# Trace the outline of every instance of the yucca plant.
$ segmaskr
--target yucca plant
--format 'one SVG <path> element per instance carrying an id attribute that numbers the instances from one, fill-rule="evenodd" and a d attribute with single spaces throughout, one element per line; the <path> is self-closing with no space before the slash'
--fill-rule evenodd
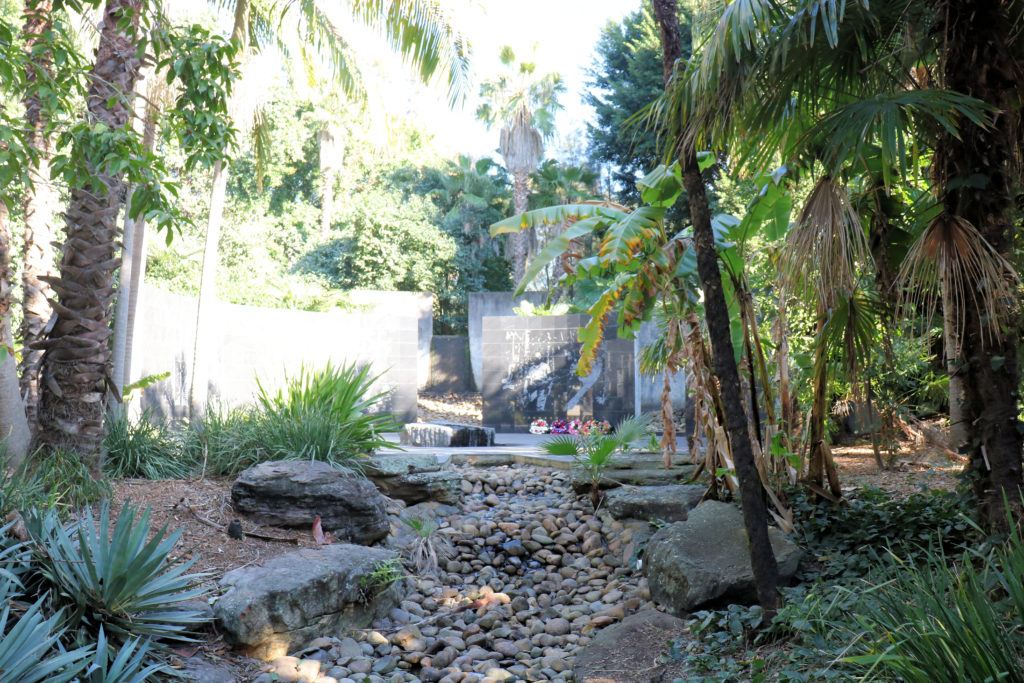
<path id="1" fill-rule="evenodd" d="M 648 414 L 635 417 L 625 418 L 619 422 L 612 434 L 566 434 L 557 436 L 545 441 L 542 445 L 546 452 L 552 455 L 567 455 L 573 457 L 575 466 L 584 472 L 589 482 L 591 502 L 596 510 L 601 501 L 600 483 L 607 468 L 616 452 L 626 449 L 646 437 L 651 419 Z"/>
<path id="2" fill-rule="evenodd" d="M 43 614 L 45 599 L 41 598 L 31 605 L 24 613 L 17 614 L 12 611 L 11 601 L 17 596 L 16 584 L 4 580 L 0 592 L 4 606 L 0 614 L 0 676 L 4 681 L 16 681 L 20 683 L 61 683 L 75 679 L 86 666 L 91 648 L 86 646 L 69 651 L 60 648 L 60 640 L 66 631 L 62 626 L 64 614 L 60 611 L 47 618 Z"/>
<path id="3" fill-rule="evenodd" d="M 257 401 L 262 412 L 258 421 L 260 441 L 271 458 L 305 458 L 325 461 L 337 467 L 358 468 L 356 458 L 369 454 L 379 448 L 397 448 L 383 437 L 384 433 L 398 431 L 399 425 L 392 415 L 369 412 L 388 392 L 373 393 L 373 385 L 380 378 L 371 374 L 368 366 L 359 367 L 353 363 L 335 367 L 329 362 L 322 370 L 314 371 L 302 366 L 298 376 L 286 379 L 286 388 L 271 395 L 258 383 Z"/>
<path id="4" fill-rule="evenodd" d="M 187 457 L 165 420 L 154 419 L 152 410 L 144 410 L 137 420 L 131 420 L 125 411 L 108 412 L 106 420 L 107 432 L 104 443 L 107 453 L 103 463 L 104 474 L 114 478 L 142 478 L 154 480 L 176 479 L 188 476 L 194 468 L 194 463 Z"/>
<path id="5" fill-rule="evenodd" d="M 98 635 L 93 658 L 81 679 L 82 683 L 145 683 L 156 673 L 167 671 L 167 667 L 162 663 L 151 661 L 151 643 L 147 640 L 132 639 L 122 644 L 118 650 L 111 647 L 102 627 Z"/>
<path id="6" fill-rule="evenodd" d="M 97 639 L 101 629 L 118 644 L 140 636 L 158 640 L 190 640 L 189 627 L 201 618 L 199 612 L 181 606 L 181 602 L 201 597 L 205 590 L 195 587 L 200 575 L 186 574 L 194 561 L 172 562 L 169 557 L 182 532 L 178 530 L 168 534 L 166 525 L 150 535 L 149 508 L 140 514 L 134 505 L 125 504 L 111 530 L 109 503 L 103 502 L 96 524 L 89 509 L 84 510 L 78 521 L 64 525 L 53 511 L 26 513 L 26 527 L 35 546 L 33 559 L 38 564 L 43 586 L 50 590 L 50 599 L 54 606 L 66 609 L 65 622 L 81 642 Z"/>
<path id="7" fill-rule="evenodd" d="M 434 521 L 402 517 L 401 521 L 414 532 L 415 536 L 407 548 L 407 555 L 418 573 L 436 573 L 440 561 L 451 559 L 455 554 L 455 550 L 449 538 L 440 530 Z"/>

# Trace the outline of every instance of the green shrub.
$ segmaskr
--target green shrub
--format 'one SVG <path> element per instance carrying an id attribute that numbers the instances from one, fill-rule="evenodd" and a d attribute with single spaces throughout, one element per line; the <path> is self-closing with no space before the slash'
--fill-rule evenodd
<path id="1" fill-rule="evenodd" d="M 88 504 L 110 496 L 110 485 L 106 479 L 94 479 L 87 466 L 76 454 L 66 451 L 54 451 L 47 453 L 39 453 L 31 457 L 26 476 L 31 477 L 38 486 L 48 493 L 48 498 L 55 505 L 63 509 L 77 509 Z"/>
<path id="2" fill-rule="evenodd" d="M 33 543 L 33 560 L 42 584 L 55 608 L 65 610 L 64 621 L 80 644 L 97 641 L 101 630 L 119 644 L 138 637 L 168 640 L 189 640 L 187 628 L 197 620 L 199 613 L 181 606 L 180 602 L 200 597 L 204 593 L 193 584 L 200 576 L 186 573 L 194 561 L 172 563 L 168 557 L 182 534 L 181 529 L 168 534 L 166 526 L 150 535 L 149 509 L 140 515 L 134 505 L 125 505 L 111 530 L 109 504 L 103 503 L 97 525 L 87 507 L 76 522 L 64 525 L 53 511 L 26 512 L 26 527 Z"/>
<path id="3" fill-rule="evenodd" d="M 210 408 L 202 418 L 189 424 L 182 439 L 183 457 L 192 462 L 200 476 L 232 476 L 266 459 L 259 441 L 258 417 L 253 409 L 222 410 Z"/>
<path id="4" fill-rule="evenodd" d="M 372 393 L 373 385 L 378 378 L 371 375 L 368 367 L 349 364 L 336 368 L 329 363 L 323 370 L 313 371 L 303 367 L 297 377 L 288 378 L 286 388 L 271 395 L 260 384 L 257 399 L 261 412 L 257 421 L 258 440 L 269 459 L 288 458 L 322 460 L 337 467 L 358 468 L 357 457 L 367 455 L 379 448 L 397 447 L 382 437 L 384 433 L 397 431 L 400 427 L 392 415 L 384 414 L 369 414 L 369 409 L 386 396 L 386 392 Z"/>
<path id="5" fill-rule="evenodd" d="M 136 421 L 129 420 L 126 411 L 109 412 L 106 420 L 107 432 L 104 443 L 107 453 L 103 466 L 104 474 L 114 478 L 142 478 L 154 480 L 175 479 L 188 476 L 194 468 L 194 462 L 188 458 L 167 422 L 153 417 L 152 410 L 145 410 Z"/>
<path id="6" fill-rule="evenodd" d="M 121 645 L 120 649 L 114 649 L 109 644 L 102 627 L 98 636 L 93 658 L 84 675 L 81 683 L 143 683 L 151 678 L 155 673 L 166 671 L 167 667 L 160 663 L 151 662 L 151 645 L 149 640 L 130 640 Z"/>

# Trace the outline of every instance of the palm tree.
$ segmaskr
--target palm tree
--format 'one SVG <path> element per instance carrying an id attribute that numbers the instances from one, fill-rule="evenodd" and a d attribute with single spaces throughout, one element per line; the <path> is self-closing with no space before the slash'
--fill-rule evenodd
<path id="1" fill-rule="evenodd" d="M 422 80 L 428 81 L 440 70 L 446 71 L 450 100 L 453 104 L 464 96 L 468 69 L 468 45 L 433 0 L 388 0 L 354 3 L 350 8 L 354 19 L 382 33 L 392 47 L 417 69 Z M 311 66 L 312 54 L 308 46 L 313 46 L 327 63 L 334 67 L 336 80 L 349 93 L 357 93 L 355 66 L 349 63 L 342 38 L 325 10 L 331 5 L 313 0 L 300 3 L 297 17 L 294 11 L 296 3 L 283 0 L 236 0 L 232 37 L 241 47 L 243 76 L 241 84 L 235 90 L 234 110 L 237 115 L 247 101 L 251 107 L 254 93 L 245 87 L 245 64 L 251 53 L 272 40 L 287 58 L 291 53 L 289 41 L 285 39 L 284 27 L 291 18 L 297 21 L 301 59 L 305 66 Z M 190 415 L 196 417 L 205 411 L 209 387 L 209 353 L 214 336 L 212 308 L 216 299 L 216 277 L 219 241 L 225 202 L 228 168 L 226 162 L 218 162 L 213 169 L 210 205 L 197 312 L 190 399 Z M 257 132 L 257 143 L 264 140 Z M 334 196 L 329 193 L 323 198 L 328 200 Z"/>
<path id="2" fill-rule="evenodd" d="M 57 297 L 57 318 L 47 339 L 35 345 L 43 350 L 41 369 L 42 394 L 39 404 L 37 442 L 50 449 L 74 451 L 92 459 L 91 466 L 97 473 L 101 464 L 99 454 L 104 432 L 103 418 L 110 363 L 110 306 L 114 296 L 114 274 L 119 263 L 116 249 L 119 233 L 117 219 L 121 198 L 122 172 L 104 164 L 92 168 L 87 184 L 73 188 L 65 217 L 66 239 L 61 250 L 59 277 L 50 280 Z M 137 47 L 142 0 L 108 0 L 104 9 L 95 62 L 90 74 L 85 116 L 91 124 L 105 126 L 109 131 L 128 127 L 132 113 L 131 100 L 142 63 Z"/>
<path id="3" fill-rule="evenodd" d="M 676 115 L 689 120 L 686 136 L 719 150 L 737 144 L 741 163 L 763 168 L 781 151 L 783 160 L 805 170 L 817 167 L 832 177 L 882 175 L 868 184 L 889 189 L 913 176 L 921 151 L 931 149 L 936 201 L 900 271 L 910 290 L 943 289 L 944 318 L 957 329 L 947 337 L 960 355 L 965 392 L 963 424 L 970 428 L 970 461 L 989 521 L 1002 520 L 1002 497 L 1018 501 L 1021 488 L 1021 436 L 1016 419 L 1017 364 L 1013 333 L 1017 319 L 1009 258 L 1013 229 L 1011 219 L 1019 117 L 1014 79 L 1024 66 L 1017 57 L 1022 47 L 1009 27 L 1020 21 L 1019 6 L 946 0 L 940 3 L 858 2 L 832 12 L 813 0 L 782 4 L 744 0 L 727 5 L 718 26 L 678 89 L 683 101 Z M 873 225 L 872 242 L 885 242 L 884 225 Z"/>
<path id="4" fill-rule="evenodd" d="M 13 346 L 10 310 L 12 298 L 10 263 L 10 236 L 8 224 L 8 209 L 4 200 L 0 197 L 0 348 L 0 412 L 0 439 L 5 439 L 6 447 L 7 465 L 16 467 L 28 454 L 31 435 L 18 385 L 18 378 Z"/>
<path id="5" fill-rule="evenodd" d="M 26 88 L 23 100 L 28 131 L 27 143 L 35 151 L 28 170 L 33 180 L 24 197 L 23 253 L 22 284 L 23 288 L 21 333 L 23 346 L 20 384 L 29 423 L 34 426 L 36 409 L 39 398 L 39 371 L 42 351 L 30 347 L 43 338 L 52 310 L 48 300 L 53 295 L 51 286 L 41 278 L 53 276 L 55 266 L 54 249 L 57 197 L 50 180 L 51 139 L 47 129 L 49 114 L 40 100 L 38 88 L 32 86 L 39 81 L 51 81 L 53 73 L 52 56 L 47 44 L 47 34 L 53 31 L 53 0 L 26 0 L 24 13 L 25 21 L 23 32 L 26 54 Z"/>
<path id="6" fill-rule="evenodd" d="M 704 294 L 706 319 L 712 347 L 714 372 L 720 383 L 726 428 L 739 482 L 744 521 L 750 549 L 751 563 L 758 600 L 769 620 L 778 609 L 778 569 L 768 534 L 767 522 L 768 516 L 748 428 L 748 420 L 742 403 L 740 379 L 733 348 L 728 307 L 725 299 L 705 185 L 700 171 L 693 139 L 672 141 L 678 154 L 690 208 L 698 272 Z M 676 0 L 652 0 L 654 13 L 661 33 L 665 84 L 669 87 L 682 54 L 682 45 Z"/>
<path id="7" fill-rule="evenodd" d="M 485 102 L 477 108 L 477 118 L 491 128 L 500 125 L 499 152 L 513 181 L 513 201 L 515 213 L 522 214 L 528 209 L 529 176 L 537 167 L 543 155 L 543 142 L 554 134 L 554 114 L 561 107 L 557 98 L 566 91 L 561 76 L 555 73 L 536 75 L 536 65 L 531 62 L 516 63 L 513 48 L 504 45 L 500 53 L 500 60 L 506 71 L 495 79 L 482 83 L 479 94 Z M 523 278 L 530 250 L 529 238 L 531 233 L 521 231 L 510 235 L 514 278 L 517 283 Z"/>

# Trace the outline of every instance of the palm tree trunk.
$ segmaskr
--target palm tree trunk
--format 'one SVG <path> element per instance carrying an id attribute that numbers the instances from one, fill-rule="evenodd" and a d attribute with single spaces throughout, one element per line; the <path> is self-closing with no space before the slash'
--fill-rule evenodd
<path id="1" fill-rule="evenodd" d="M 525 272 L 529 254 L 529 235 L 523 230 L 509 235 L 513 264 L 513 275 L 516 286 L 520 284 Z M 513 172 L 513 196 L 514 210 L 516 214 L 525 213 L 528 209 L 529 185 L 529 174 L 524 171 Z"/>
<path id="2" fill-rule="evenodd" d="M 967 412 L 964 404 L 965 396 L 964 378 L 960 352 L 959 326 L 956 316 L 951 285 L 941 276 L 940 285 L 942 298 L 944 365 L 948 375 L 949 425 L 949 449 L 957 451 L 966 444 L 968 437 Z M 946 270 L 940 268 L 940 274 Z"/>
<path id="3" fill-rule="evenodd" d="M 10 268 L 10 236 L 8 224 L 8 210 L 4 201 L 0 200 L 0 344 L 3 357 L 0 363 L 0 439 L 6 439 L 6 462 L 1 463 L 10 467 L 17 467 L 28 455 L 31 435 L 19 386 L 15 357 L 13 351 L 13 337 L 11 329 L 12 282 Z"/>
<path id="4" fill-rule="evenodd" d="M 110 377 L 111 304 L 114 298 L 114 275 L 120 263 L 116 253 L 120 232 L 117 220 L 122 188 L 122 175 L 98 166 L 87 184 L 73 189 L 65 217 L 67 237 L 62 249 L 58 278 L 50 279 L 57 297 L 57 319 L 47 338 L 35 346 L 44 350 L 42 361 L 38 440 L 43 447 L 78 452 L 97 475 L 101 468 L 104 431 L 104 398 Z M 128 127 L 132 112 L 131 102 L 141 66 L 137 37 L 142 0 L 107 0 L 86 102 L 88 119 L 114 129 Z"/>
<path id="5" fill-rule="evenodd" d="M 146 221 L 144 215 L 135 220 L 131 216 L 131 203 L 136 188 L 132 186 L 128 191 L 125 211 L 121 261 L 114 327 L 112 356 L 113 364 L 112 378 L 118 397 L 123 397 L 123 387 L 130 382 L 132 344 L 134 340 L 134 327 L 138 296 L 145 269 L 145 235 Z M 157 108 L 150 101 L 144 105 L 143 120 L 143 145 L 150 153 L 155 149 Z M 113 410 L 123 410 L 124 404 L 116 399 L 108 406 Z"/>
<path id="6" fill-rule="evenodd" d="M 31 86 L 42 76 L 47 79 L 52 73 L 52 54 L 36 49 L 46 33 L 52 30 L 52 0 L 26 0 L 24 29 L 25 49 L 32 58 L 25 77 L 30 87 L 23 99 L 28 127 L 27 143 L 36 153 L 28 171 L 33 184 L 25 193 L 24 211 L 22 283 L 23 287 L 21 332 L 23 347 L 21 366 L 21 389 L 29 424 L 34 427 L 39 396 L 39 373 L 42 351 L 29 347 L 43 338 L 52 310 L 48 300 L 53 296 L 52 288 L 42 278 L 54 275 L 55 260 L 53 247 L 57 197 L 50 180 L 51 141 L 46 131 L 48 116 Z"/>
<path id="7" fill-rule="evenodd" d="M 1015 164 L 1013 156 L 1020 122 L 1018 70 L 1009 46 L 1014 24 L 1001 0 L 947 0 L 942 6 L 939 29 L 945 49 L 943 86 L 986 102 L 996 111 L 991 125 L 983 126 L 964 120 L 955 134 L 941 135 L 936 152 L 935 168 L 945 211 L 969 221 L 998 253 L 1012 258 L 1014 193 L 1010 177 Z M 969 469 L 982 502 L 980 513 L 993 526 L 1006 526 L 1005 499 L 1020 518 L 1022 487 L 1022 437 L 1017 412 L 1019 377 L 1016 341 L 1017 315 L 1000 322 L 1003 331 L 992 331 L 986 311 L 977 310 L 977 297 L 965 295 L 966 318 L 963 322 L 962 345 L 965 414 L 962 421 L 970 431 Z M 982 189 L 964 179 L 982 177 L 987 182 Z M 982 283 L 966 283 L 967 287 L 986 286 Z"/>
<path id="8" fill-rule="evenodd" d="M 739 481 L 743 515 L 750 551 L 751 563 L 758 600 L 769 622 L 778 609 L 778 569 L 768 534 L 766 506 L 760 478 L 756 465 L 740 391 L 741 386 L 732 343 L 728 308 L 725 300 L 704 182 L 699 169 L 695 150 L 689 145 L 680 151 L 684 185 L 689 201 L 699 275 L 704 295 L 706 316 L 712 347 L 715 373 L 720 380 L 727 432 Z M 663 53 L 663 67 L 666 86 L 671 80 L 676 61 L 682 56 L 676 0 L 652 0 L 654 14 L 660 29 Z"/>
<path id="9" fill-rule="evenodd" d="M 212 310 L 216 302 L 216 280 L 219 257 L 218 248 L 222 225 L 228 172 L 223 162 L 218 161 L 213 168 L 213 180 L 199 294 L 198 298 L 189 409 L 190 420 L 200 419 L 206 412 L 209 390 L 209 370 L 213 349 L 211 345 L 216 336 L 215 326 L 217 321 Z"/>
<path id="10" fill-rule="evenodd" d="M 211 329 L 217 322 L 211 311 L 216 301 L 216 280 L 219 257 L 218 250 L 223 218 L 228 172 L 226 161 L 217 161 L 213 170 L 212 186 L 201 279 L 197 306 L 192 375 L 189 400 L 189 415 L 191 419 L 197 419 L 204 415 L 208 404 L 210 359 L 213 350 L 210 345 L 216 337 L 215 330 Z M 240 59 L 245 60 L 248 52 L 251 9 L 251 0 L 236 0 L 232 37 L 239 45 Z M 243 98 L 243 94 L 235 91 L 235 102 L 228 104 L 233 110 L 238 101 Z"/>
<path id="11" fill-rule="evenodd" d="M 318 134 L 321 192 L 321 237 L 326 238 L 331 232 L 334 210 L 334 185 L 339 165 L 340 145 L 337 127 L 330 124 L 325 124 Z"/>

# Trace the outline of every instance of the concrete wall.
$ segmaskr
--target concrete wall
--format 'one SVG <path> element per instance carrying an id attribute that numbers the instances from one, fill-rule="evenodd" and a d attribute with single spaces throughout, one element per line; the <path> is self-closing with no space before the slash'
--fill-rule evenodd
<path id="1" fill-rule="evenodd" d="M 282 385 L 285 374 L 296 374 L 304 362 L 308 367 L 320 368 L 329 360 L 337 365 L 346 362 L 368 363 L 381 378 L 376 387 L 391 392 L 382 409 L 395 413 L 403 421 L 414 421 L 421 360 L 420 342 L 422 295 L 410 294 L 405 306 L 389 291 L 386 304 L 355 313 L 298 311 L 235 305 L 218 302 L 214 317 L 219 327 L 211 336 L 217 340 L 209 374 L 211 403 L 231 407 L 251 403 L 257 389 L 256 376 L 269 392 Z M 149 407 L 168 417 L 183 417 L 187 411 L 193 349 L 196 300 L 144 285 L 140 295 L 139 317 L 134 346 L 131 379 L 169 371 L 172 376 L 144 390 L 140 407 Z"/>
<path id="2" fill-rule="evenodd" d="M 639 363 L 640 355 L 646 347 L 656 340 L 660 333 L 655 323 L 649 321 L 643 323 L 634 340 L 634 352 L 636 360 L 636 379 L 635 388 L 638 413 L 649 413 L 660 414 L 661 406 L 661 393 L 663 386 L 663 375 L 647 376 L 640 373 Z M 670 381 L 672 402 L 674 411 L 678 411 L 685 408 L 687 402 L 686 389 L 686 375 L 685 370 L 679 370 Z"/>
<path id="3" fill-rule="evenodd" d="M 430 391 L 442 393 L 463 393 L 472 391 L 473 383 L 469 360 L 468 339 L 466 335 L 434 335 L 432 344 L 430 380 L 427 387 Z"/>
<path id="4" fill-rule="evenodd" d="M 403 318 L 413 313 L 417 319 L 417 374 L 418 388 L 424 388 L 429 381 L 431 366 L 431 341 L 433 334 L 433 295 L 425 292 L 400 292 L 369 290 L 353 290 L 349 294 L 351 301 L 361 307 L 368 307 L 375 313 L 383 316 L 390 315 Z"/>
<path id="5" fill-rule="evenodd" d="M 537 418 L 593 417 L 614 423 L 634 413 L 634 379 L 633 340 L 619 340 L 613 327 L 608 330 L 591 374 L 582 379 L 574 373 L 582 345 L 577 339 L 578 329 L 589 320 L 585 315 L 531 317 L 483 317 L 483 423 L 502 431 L 526 431 L 531 421 Z"/>
<path id="6" fill-rule="evenodd" d="M 468 331 L 471 367 L 474 384 L 477 390 L 482 390 L 483 382 L 483 318 L 489 316 L 514 316 L 513 309 L 520 305 L 521 301 L 526 300 L 535 305 L 543 304 L 547 299 L 547 292 L 527 292 L 515 298 L 511 292 L 473 292 L 468 294 Z"/>

